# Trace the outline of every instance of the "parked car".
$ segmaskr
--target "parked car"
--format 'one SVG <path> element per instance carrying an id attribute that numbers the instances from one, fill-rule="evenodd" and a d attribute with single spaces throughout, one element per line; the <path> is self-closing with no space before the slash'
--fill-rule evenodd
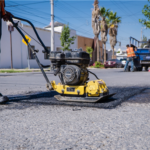
<path id="1" fill-rule="evenodd" d="M 124 67 L 126 63 L 127 59 L 125 57 L 124 59 L 120 59 L 121 63 L 122 63 L 122 67 Z"/>
<path id="2" fill-rule="evenodd" d="M 109 60 L 104 63 L 104 67 L 107 68 L 121 68 L 122 66 L 122 64 L 120 60 L 116 59 L 113 59 Z"/>

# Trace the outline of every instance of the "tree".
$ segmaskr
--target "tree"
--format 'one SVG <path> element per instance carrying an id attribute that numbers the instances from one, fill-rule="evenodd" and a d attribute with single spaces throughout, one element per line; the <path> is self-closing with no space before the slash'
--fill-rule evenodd
<path id="1" fill-rule="evenodd" d="M 86 47 L 86 51 L 90 56 L 91 59 L 92 57 L 93 49 L 90 47 Z"/>
<path id="2" fill-rule="evenodd" d="M 146 4 L 145 6 L 144 4 L 144 7 L 142 11 L 142 12 L 146 18 L 147 19 L 139 19 L 140 24 L 141 23 L 148 28 L 150 28 L 150 5 Z M 150 3 L 150 0 L 147 1 Z"/>
<path id="3" fill-rule="evenodd" d="M 110 27 L 109 31 L 110 39 L 110 44 L 113 51 L 112 58 L 114 58 L 114 47 L 116 46 L 117 42 L 117 36 L 118 28 L 118 24 L 121 23 L 121 17 L 119 17 L 117 16 L 117 12 L 113 13 L 112 10 L 109 14 L 109 18 L 108 23 L 109 21 L 109 29 Z"/>
<path id="4" fill-rule="evenodd" d="M 107 37 L 108 31 L 109 19 L 108 18 L 110 13 L 109 9 L 106 9 L 105 7 L 101 7 L 103 8 L 100 8 L 100 15 L 102 19 L 100 23 L 100 25 L 101 29 L 100 27 L 101 33 L 101 40 L 104 45 L 104 64 L 106 61 L 106 47 Z"/>
<path id="5" fill-rule="evenodd" d="M 74 41 L 76 37 L 74 36 L 70 37 L 70 30 L 68 25 L 64 25 L 61 35 L 60 39 L 61 41 L 61 45 L 63 48 L 62 47 L 63 52 L 65 50 L 71 50 L 69 48 L 71 44 L 74 44 Z"/>

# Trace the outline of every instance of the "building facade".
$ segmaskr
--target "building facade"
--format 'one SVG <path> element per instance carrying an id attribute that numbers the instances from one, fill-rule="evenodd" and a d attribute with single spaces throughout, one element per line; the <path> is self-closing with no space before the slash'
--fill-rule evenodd
<path id="1" fill-rule="evenodd" d="M 30 49 L 22 42 L 23 38 L 22 37 L 16 29 L 14 27 L 14 31 L 12 31 L 12 56 L 13 68 L 17 69 L 34 68 L 39 68 Z M 0 64 L 0 69 L 7 69 L 11 68 L 11 54 L 10 33 L 8 30 L 8 26 L 6 22 L 2 21 L 2 36 L 1 43 Z M 31 40 L 30 45 L 31 43 L 32 48 L 39 51 L 37 55 L 40 61 L 43 65 L 49 65 L 50 61 L 47 55 L 41 52 L 45 49 L 40 45 L 40 44 L 35 41 L 39 42 L 31 26 L 23 24 L 19 21 L 19 25 L 23 30 L 24 34 L 28 36 L 28 37 L 32 36 Z M 95 48 L 95 40 L 91 38 L 80 36 L 77 35 L 75 30 L 70 29 L 70 36 L 76 36 L 76 38 L 74 42 L 75 43 L 70 46 L 70 49 L 82 48 L 84 52 L 85 50 L 86 52 L 86 47 L 92 47 L 94 51 L 93 50 L 92 60 L 93 64 L 97 59 L 97 48 Z M 51 27 L 49 24 L 47 27 L 41 28 L 36 27 L 36 29 L 40 37 L 45 45 L 49 51 L 53 51 L 51 49 Z M 54 26 L 55 35 L 54 38 L 54 43 L 55 47 L 54 51 L 58 51 L 61 50 L 61 43 L 60 39 L 61 33 L 63 29 L 64 24 L 55 21 Z M 103 58 L 103 46 L 101 41 L 99 40 L 101 58 Z M 111 55 L 111 54 L 107 52 L 107 59 L 110 59 Z M 13 20 L 17 21 L 18 23 L 18 20 Z"/>
<path id="2" fill-rule="evenodd" d="M 93 49 L 92 60 L 93 64 L 96 60 L 97 62 L 97 48 L 95 51 L 94 48 L 95 50 L 94 46 L 95 48 L 94 44 L 95 46 L 94 42 L 95 43 L 94 39 L 86 37 L 80 36 L 78 36 L 78 48 L 80 48 L 80 47 L 85 51 L 86 51 L 86 47 L 91 47 Z M 101 41 L 99 39 L 100 51 L 101 56 L 103 59 L 103 46 Z"/>

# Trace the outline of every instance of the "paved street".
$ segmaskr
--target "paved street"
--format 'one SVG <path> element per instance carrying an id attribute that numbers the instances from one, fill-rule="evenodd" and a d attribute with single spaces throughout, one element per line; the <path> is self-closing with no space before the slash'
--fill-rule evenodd
<path id="1" fill-rule="evenodd" d="M 105 81 L 111 92 L 116 92 L 115 98 L 118 100 L 122 100 L 119 106 L 109 109 L 104 109 L 89 107 L 63 106 L 50 105 L 47 98 L 42 99 L 48 103 L 36 103 L 36 101 L 42 101 L 39 99 L 31 101 L 28 101 L 13 102 L 0 106 L 0 145 L 1 149 L 48 149 L 52 150 L 87 149 L 98 149 L 102 150 L 111 149 L 117 150 L 124 149 L 132 150 L 136 149 L 140 150 L 142 149 L 147 150 L 150 146 L 150 123 L 149 119 L 150 113 L 150 94 L 149 96 L 150 90 L 148 89 L 150 86 L 150 72 L 123 72 L 123 69 L 91 69 L 97 76 Z M 42 77 L 41 73 L 24 73 L 22 74 L 0 74 L 0 90 L 2 94 L 7 95 L 27 93 L 37 91 L 46 91 L 44 78 Z M 49 79 L 59 82 L 59 79 L 48 73 Z M 90 78 L 95 79 L 91 74 Z"/>

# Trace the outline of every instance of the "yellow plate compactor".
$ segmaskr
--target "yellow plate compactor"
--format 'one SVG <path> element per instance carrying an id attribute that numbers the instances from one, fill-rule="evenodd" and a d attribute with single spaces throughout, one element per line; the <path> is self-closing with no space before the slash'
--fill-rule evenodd
<path id="1" fill-rule="evenodd" d="M 54 75 L 58 75 L 60 79 L 61 83 L 56 84 L 54 80 L 51 83 L 52 88 L 59 93 L 60 93 L 60 95 L 56 95 L 55 98 L 60 101 L 64 101 L 85 102 L 98 102 L 98 101 L 106 99 L 114 95 L 115 94 L 109 94 L 109 91 L 105 83 L 102 79 L 100 79 L 93 73 L 87 69 L 88 65 L 89 65 L 90 59 L 89 54 L 81 49 L 77 49 L 72 51 L 56 52 L 51 52 L 50 55 L 50 59 L 53 67 L 52 68 Z M 98 80 L 89 81 L 89 73 L 93 74 L 97 79 Z"/>
<path id="2" fill-rule="evenodd" d="M 13 15 L 13 18 L 27 22 L 31 25 L 37 37 L 37 38 L 44 49 L 43 53 L 48 54 L 51 62 L 51 69 L 51 70 L 53 74 L 58 76 L 61 82 L 61 83 L 56 84 L 55 81 L 50 82 L 43 68 L 50 67 L 50 66 L 45 66 L 41 64 L 36 54 L 38 51 L 33 49 L 30 44 L 21 30 L 22 30 L 18 23 L 20 22 L 14 22 L 12 18 L 11 19 L 13 26 L 17 29 L 32 52 L 37 63 L 47 83 L 47 87 L 50 91 L 54 90 L 58 92 L 60 95 L 56 95 L 55 98 L 60 101 L 64 101 L 83 102 L 96 102 L 107 99 L 108 98 L 113 96 L 115 94 L 109 94 L 109 91 L 104 81 L 100 79 L 93 73 L 87 69 L 88 66 L 90 62 L 90 58 L 89 54 L 85 52 L 81 49 L 77 49 L 72 51 L 66 51 L 62 52 L 62 51 L 53 52 L 49 53 L 43 42 L 39 36 L 33 24 L 29 21 L 21 18 L 15 17 Z M 89 81 L 89 73 L 93 74 L 97 79 L 98 80 Z"/>

